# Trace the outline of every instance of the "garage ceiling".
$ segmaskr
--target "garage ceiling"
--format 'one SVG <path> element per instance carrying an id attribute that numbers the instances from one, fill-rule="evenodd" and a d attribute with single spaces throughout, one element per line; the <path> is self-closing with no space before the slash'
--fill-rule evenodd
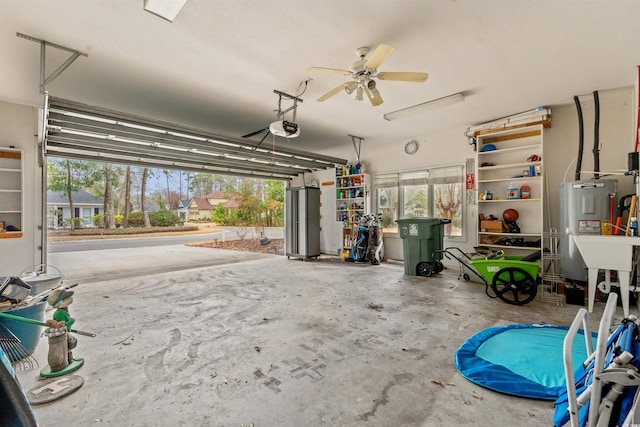
<path id="1" fill-rule="evenodd" d="M 640 60 L 640 3 L 636 0 L 589 1 L 523 0 L 519 1 L 379 0 L 244 0 L 240 1 L 188 0 L 172 24 L 143 10 L 143 0 L 116 1 L 108 0 L 0 0 L 0 100 L 42 107 L 44 97 L 39 93 L 40 45 L 15 35 L 21 33 L 85 53 L 46 87 L 50 94 L 55 97 L 235 138 L 268 126 L 274 119 L 277 100 L 274 90 L 300 95 L 305 102 L 298 107 L 297 120 L 303 133 L 294 140 L 277 139 L 277 147 L 354 159 L 350 133 L 364 138 L 362 153 L 380 144 L 395 144 L 401 152 L 406 140 L 420 137 L 429 142 L 431 136 L 538 107 L 572 103 L 572 96 L 634 85 Z M 375 47 L 384 42 L 396 48 L 379 70 L 429 72 L 426 83 L 380 81 L 378 87 L 385 102 L 376 108 L 342 92 L 323 103 L 315 99 L 347 80 L 341 75 L 308 72 L 310 66 L 347 69 L 356 58 L 355 49 L 361 46 Z M 457 92 L 464 92 L 466 101 L 393 122 L 382 119 L 383 114 Z M 68 52 L 47 48 L 47 75 L 68 59 Z M 299 84 L 310 78 L 306 90 Z M 257 135 L 253 140 L 256 145 L 263 135 Z"/>

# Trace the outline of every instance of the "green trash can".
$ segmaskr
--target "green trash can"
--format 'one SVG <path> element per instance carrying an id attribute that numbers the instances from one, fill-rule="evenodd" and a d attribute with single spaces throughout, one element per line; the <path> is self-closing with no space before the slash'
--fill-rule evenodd
<path id="1" fill-rule="evenodd" d="M 440 218 L 410 218 L 397 220 L 400 235 L 403 241 L 403 248 L 404 266 L 405 274 L 412 275 L 430 276 L 434 273 L 439 273 L 444 268 L 440 261 L 442 258 L 442 254 L 434 254 L 434 252 L 443 250 L 444 225 L 452 222 L 448 219 Z"/>

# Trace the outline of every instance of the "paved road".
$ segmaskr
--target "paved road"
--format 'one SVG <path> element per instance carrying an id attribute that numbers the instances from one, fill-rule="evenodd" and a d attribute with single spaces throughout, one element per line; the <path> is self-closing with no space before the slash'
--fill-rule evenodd
<path id="1" fill-rule="evenodd" d="M 50 241 L 48 247 L 48 253 L 82 252 L 86 251 L 110 249 L 135 248 L 151 247 L 175 245 L 182 245 L 186 243 L 216 240 L 234 240 L 239 238 L 238 233 L 239 227 L 224 227 L 218 232 L 199 234 L 166 236 L 158 235 L 151 237 L 120 238 L 106 239 L 91 239 L 90 237 L 86 240 L 58 241 Z M 265 228 L 265 235 L 270 238 L 283 238 L 284 233 L 282 228 Z M 254 237 L 254 232 L 251 228 L 247 237 Z"/>

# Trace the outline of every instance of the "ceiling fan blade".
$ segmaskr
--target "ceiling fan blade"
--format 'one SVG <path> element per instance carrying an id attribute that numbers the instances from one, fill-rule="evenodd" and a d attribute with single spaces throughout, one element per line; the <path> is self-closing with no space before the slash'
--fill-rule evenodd
<path id="1" fill-rule="evenodd" d="M 347 70 L 319 67 L 309 67 L 308 70 L 310 71 L 314 71 L 330 73 L 344 75 L 350 75 L 351 72 Z"/>
<path id="2" fill-rule="evenodd" d="M 428 78 L 428 73 L 408 72 L 381 72 L 377 73 L 376 77 L 381 80 L 403 81 L 412 82 L 425 82 Z"/>
<path id="3" fill-rule="evenodd" d="M 346 82 L 348 83 L 344 83 L 341 85 L 328 92 L 319 98 L 318 97 L 317 101 L 321 102 L 325 101 L 336 94 L 344 89 L 351 82 Z"/>
<path id="4" fill-rule="evenodd" d="M 269 130 L 269 128 L 263 128 L 259 130 L 242 136 L 242 138 L 250 138 L 261 133 Z"/>
<path id="5" fill-rule="evenodd" d="M 374 70 L 392 54 L 395 49 L 393 46 L 385 44 L 380 44 L 371 55 L 364 66 L 370 70 Z"/>
<path id="6" fill-rule="evenodd" d="M 365 91 L 372 105 L 373 106 L 377 106 L 383 103 L 383 100 L 379 92 L 374 96 L 369 89 L 365 86 L 364 87 Z"/>

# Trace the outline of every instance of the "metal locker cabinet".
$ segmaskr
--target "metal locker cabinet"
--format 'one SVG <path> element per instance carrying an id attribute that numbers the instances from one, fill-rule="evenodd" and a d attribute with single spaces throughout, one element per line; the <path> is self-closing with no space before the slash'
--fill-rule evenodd
<path id="1" fill-rule="evenodd" d="M 318 257 L 320 254 L 320 189 L 316 187 L 294 187 L 286 189 L 285 206 L 285 249 L 287 257 L 298 257 L 304 259 L 312 257 Z"/>

